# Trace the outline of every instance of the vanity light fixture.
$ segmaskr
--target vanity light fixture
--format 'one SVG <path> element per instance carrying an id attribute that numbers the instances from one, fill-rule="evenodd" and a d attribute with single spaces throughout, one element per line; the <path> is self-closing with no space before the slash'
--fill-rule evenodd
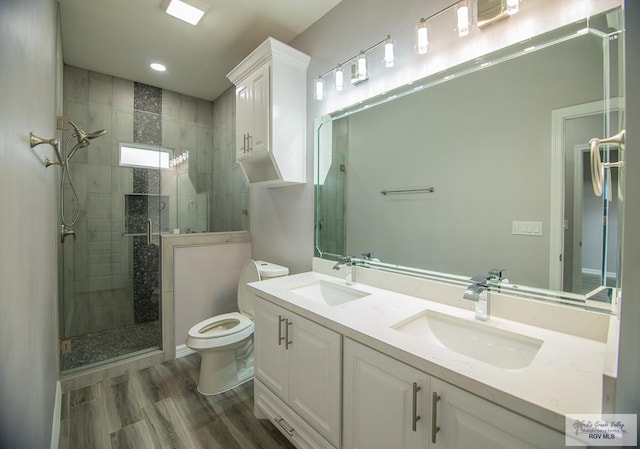
<path id="1" fill-rule="evenodd" d="M 315 82 L 315 88 L 314 92 L 315 92 L 314 98 L 318 100 L 323 100 L 324 96 L 324 82 L 322 78 L 323 77 L 318 77 Z"/>
<path id="2" fill-rule="evenodd" d="M 207 8 L 207 4 L 197 0 L 163 0 L 160 6 L 161 9 L 170 15 L 193 25 L 197 25 L 200 20 L 203 16 Z"/>
<path id="3" fill-rule="evenodd" d="M 466 0 L 458 3 L 456 11 L 457 19 L 457 32 L 459 37 L 463 37 L 469 34 L 470 23 L 469 18 L 469 6 Z"/>
<path id="4" fill-rule="evenodd" d="M 314 97 L 318 100 L 323 100 L 325 95 L 324 86 L 325 82 L 324 78 L 330 75 L 333 75 L 335 90 L 341 92 L 344 88 L 345 67 L 350 67 L 350 78 L 351 84 L 355 86 L 369 79 L 369 67 L 368 54 L 378 47 L 384 45 L 384 55 L 382 61 L 384 67 L 391 68 L 395 64 L 394 49 L 394 44 L 390 35 L 387 35 L 385 39 L 381 40 L 365 50 L 361 51 L 356 55 L 339 64 L 335 67 L 320 75 L 314 82 Z"/>
<path id="5" fill-rule="evenodd" d="M 455 19 L 456 23 L 455 32 L 459 37 L 467 36 L 470 32 L 472 26 L 482 29 L 499 21 L 507 18 L 519 12 L 520 0 L 458 0 L 428 17 L 420 19 L 416 28 L 417 39 L 416 50 L 417 54 L 426 54 L 428 50 L 428 23 L 430 23 L 439 16 L 447 13 L 448 20 L 452 20 L 452 11 L 455 11 Z"/>
<path id="6" fill-rule="evenodd" d="M 359 81 L 363 81 L 367 79 L 368 77 L 367 60 L 366 55 L 363 50 L 358 57 L 357 62 L 357 77 Z"/>
<path id="7" fill-rule="evenodd" d="M 417 28 L 417 50 L 418 54 L 426 54 L 428 50 L 428 36 L 427 19 L 421 18 Z"/>
<path id="8" fill-rule="evenodd" d="M 384 45 L 384 59 L 383 61 L 386 68 L 391 68 L 394 64 L 394 45 L 390 35 L 388 35 Z"/>
<path id="9" fill-rule="evenodd" d="M 335 87 L 338 92 L 342 91 L 344 87 L 344 73 L 342 67 L 342 65 L 338 65 L 335 70 L 334 74 L 335 82 Z"/>

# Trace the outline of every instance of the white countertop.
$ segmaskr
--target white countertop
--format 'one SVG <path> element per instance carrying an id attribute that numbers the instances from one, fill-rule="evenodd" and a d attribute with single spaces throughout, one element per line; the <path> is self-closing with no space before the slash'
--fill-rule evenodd
<path id="1" fill-rule="evenodd" d="M 391 328 L 390 326 L 427 310 L 435 311 L 478 323 L 474 311 L 415 297 L 360 283 L 351 286 L 370 295 L 340 305 L 332 306 L 289 292 L 295 288 L 321 281 L 345 286 L 345 280 L 316 272 L 308 272 L 249 284 L 250 288 L 258 295 L 267 300 L 425 372 L 513 411 L 560 431 L 564 431 L 566 414 L 601 413 L 603 376 L 607 354 L 607 343 L 551 330 L 494 316 L 481 324 L 539 339 L 544 342 L 529 366 L 519 369 L 503 369 L 450 350 L 437 341 L 422 339 Z"/>

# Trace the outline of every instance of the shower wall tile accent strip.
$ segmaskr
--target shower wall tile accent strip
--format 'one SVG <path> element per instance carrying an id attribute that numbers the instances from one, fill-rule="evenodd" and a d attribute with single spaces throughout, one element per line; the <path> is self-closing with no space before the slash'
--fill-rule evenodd
<path id="1" fill-rule="evenodd" d="M 147 244 L 146 237 L 137 236 L 133 238 L 133 269 L 134 323 L 141 323 L 158 320 L 159 316 L 160 303 L 159 246 Z M 134 113 L 133 136 L 135 143 L 160 146 L 162 142 L 162 89 L 140 83 L 134 82 Z M 133 193 L 148 194 L 160 194 L 160 170 L 133 168 Z M 152 220 L 155 230 L 159 231 L 158 223 L 160 219 L 159 207 L 149 207 L 147 212 Z M 151 201 L 157 198 L 149 197 Z"/>

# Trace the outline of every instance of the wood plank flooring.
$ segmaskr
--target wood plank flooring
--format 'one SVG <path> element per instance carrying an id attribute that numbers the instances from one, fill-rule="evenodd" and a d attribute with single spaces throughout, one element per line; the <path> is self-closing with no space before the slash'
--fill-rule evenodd
<path id="1" fill-rule="evenodd" d="M 279 448 L 290 449 L 295 447 L 268 421 L 257 420 L 253 414 L 253 380 L 231 391 L 214 396 L 204 396 L 197 391 L 196 385 L 199 374 L 200 354 L 194 354 L 168 362 L 143 370 L 129 372 L 120 376 L 63 394 L 59 449 L 275 449 Z"/>

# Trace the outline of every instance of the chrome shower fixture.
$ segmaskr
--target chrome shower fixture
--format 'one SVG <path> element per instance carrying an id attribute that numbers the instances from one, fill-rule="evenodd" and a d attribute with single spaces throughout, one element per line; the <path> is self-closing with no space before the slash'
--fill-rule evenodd
<path id="1" fill-rule="evenodd" d="M 45 157 L 45 166 L 48 167 L 52 165 L 64 165 L 64 161 L 62 159 L 59 148 L 59 144 L 57 139 L 45 139 L 37 136 L 30 131 L 30 147 L 33 148 L 38 145 L 43 144 L 47 144 L 51 145 L 54 149 L 55 155 L 57 160 L 53 161 Z"/>

